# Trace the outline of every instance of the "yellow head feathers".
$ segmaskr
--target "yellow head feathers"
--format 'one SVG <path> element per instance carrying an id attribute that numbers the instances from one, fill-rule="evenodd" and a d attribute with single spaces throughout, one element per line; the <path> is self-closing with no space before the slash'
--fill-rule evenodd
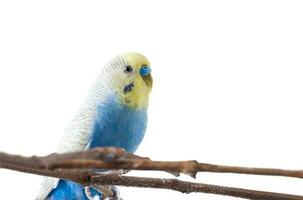
<path id="1" fill-rule="evenodd" d="M 150 64 L 148 60 L 144 55 L 138 53 L 128 52 L 130 53 L 125 53 L 120 56 L 127 61 L 129 65 L 130 65 L 134 68 L 138 70 L 138 69 L 142 67 L 141 66 L 145 65 L 149 66 Z"/>
<path id="2" fill-rule="evenodd" d="M 149 93 L 150 93 L 152 86 L 152 78 L 151 73 L 150 64 L 147 58 L 141 54 L 137 53 L 125 53 L 115 58 L 107 65 L 107 69 L 109 77 L 110 84 L 115 91 L 118 96 L 120 103 L 134 109 L 146 109 L 148 106 Z"/>

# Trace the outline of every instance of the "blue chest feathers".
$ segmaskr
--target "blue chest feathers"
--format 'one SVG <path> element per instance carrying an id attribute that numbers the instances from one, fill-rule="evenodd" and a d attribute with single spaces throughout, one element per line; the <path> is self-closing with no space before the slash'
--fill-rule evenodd
<path id="1" fill-rule="evenodd" d="M 147 124 L 147 114 L 146 110 L 136 110 L 131 108 L 124 105 L 119 104 L 116 100 L 115 96 L 112 96 L 103 103 L 97 106 L 97 112 L 92 130 L 89 148 L 111 146 L 119 147 L 124 149 L 129 152 L 134 152 L 137 148 L 142 140 L 144 136 Z"/>

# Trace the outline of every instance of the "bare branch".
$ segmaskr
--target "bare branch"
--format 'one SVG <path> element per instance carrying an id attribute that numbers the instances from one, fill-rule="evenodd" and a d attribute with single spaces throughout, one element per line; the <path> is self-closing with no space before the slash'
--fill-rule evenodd
<path id="1" fill-rule="evenodd" d="M 96 175 L 91 177 L 91 181 L 92 185 L 99 184 L 103 185 L 103 184 L 107 185 L 108 184 L 113 185 L 126 186 L 139 187 L 154 188 L 169 189 L 185 193 L 199 192 L 206 193 L 244 198 L 248 199 L 263 200 L 302 200 L 303 196 L 291 195 L 278 193 L 274 193 L 252 190 L 243 189 L 206 184 L 189 182 L 179 180 L 175 179 L 147 178 L 139 177 L 121 176 L 115 175 Z"/>
<path id="2" fill-rule="evenodd" d="M 115 148 L 97 148 L 83 152 L 64 154 L 51 154 L 47 156 L 41 157 L 34 156 L 30 157 L 0 153 L 0 168 L 4 168 L 23 172 L 66 179 L 82 184 L 84 186 L 91 186 L 97 188 L 107 185 L 115 185 L 135 187 L 144 187 L 168 189 L 174 190 L 186 193 L 197 192 L 207 193 L 252 199 L 298 200 L 299 199 L 303 200 L 303 196 L 267 192 L 220 186 L 199 183 L 187 182 L 175 179 L 146 178 L 115 175 L 103 175 L 97 174 L 92 170 L 96 168 L 109 169 L 146 170 L 155 170 L 179 172 L 195 176 L 197 172 L 239 173 L 244 174 L 267 175 L 284 176 L 302 178 L 303 174 L 302 170 L 290 170 L 258 168 L 251 168 L 227 166 L 206 164 L 195 161 L 179 161 L 173 162 L 157 161 L 153 161 L 147 158 L 143 158 L 126 152 L 121 149 Z"/>
<path id="3" fill-rule="evenodd" d="M 170 171 L 178 172 L 188 174 L 194 177 L 198 171 L 199 172 L 233 173 L 259 175 L 282 176 L 299 178 L 303 178 L 303 170 L 291 170 L 267 168 L 255 168 L 231 166 L 217 165 L 204 163 L 200 163 L 196 161 L 153 161 L 148 158 L 143 158 L 126 152 L 118 148 L 96 148 L 87 151 L 67 154 L 53 154 L 43 157 L 31 157 L 29 162 L 27 157 L 9 155 L 8 159 L 5 155 L 9 154 L 0 154 L 1 161 L 0 165 L 6 161 L 10 163 L 18 164 L 18 160 L 23 166 L 29 166 L 32 168 L 42 169 L 71 168 L 93 168 L 116 169 L 141 170 L 147 170 Z M 11 159 L 13 160 L 6 160 Z"/>

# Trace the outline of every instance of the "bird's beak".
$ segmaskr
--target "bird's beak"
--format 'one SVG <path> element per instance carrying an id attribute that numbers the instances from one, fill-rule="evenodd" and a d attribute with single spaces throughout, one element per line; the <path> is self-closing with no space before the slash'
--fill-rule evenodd
<path id="1" fill-rule="evenodd" d="M 147 88 L 148 86 L 151 90 L 153 82 L 151 74 L 151 68 L 148 66 L 145 65 L 141 67 L 139 72 L 142 77 L 143 80 L 147 86 Z"/>

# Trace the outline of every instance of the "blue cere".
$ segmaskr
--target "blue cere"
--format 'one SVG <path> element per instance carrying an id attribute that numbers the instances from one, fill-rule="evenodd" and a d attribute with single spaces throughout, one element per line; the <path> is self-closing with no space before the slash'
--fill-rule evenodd
<path id="1" fill-rule="evenodd" d="M 145 65 L 141 67 L 140 70 L 140 74 L 141 76 L 145 76 L 151 73 L 151 68 L 148 66 Z"/>

